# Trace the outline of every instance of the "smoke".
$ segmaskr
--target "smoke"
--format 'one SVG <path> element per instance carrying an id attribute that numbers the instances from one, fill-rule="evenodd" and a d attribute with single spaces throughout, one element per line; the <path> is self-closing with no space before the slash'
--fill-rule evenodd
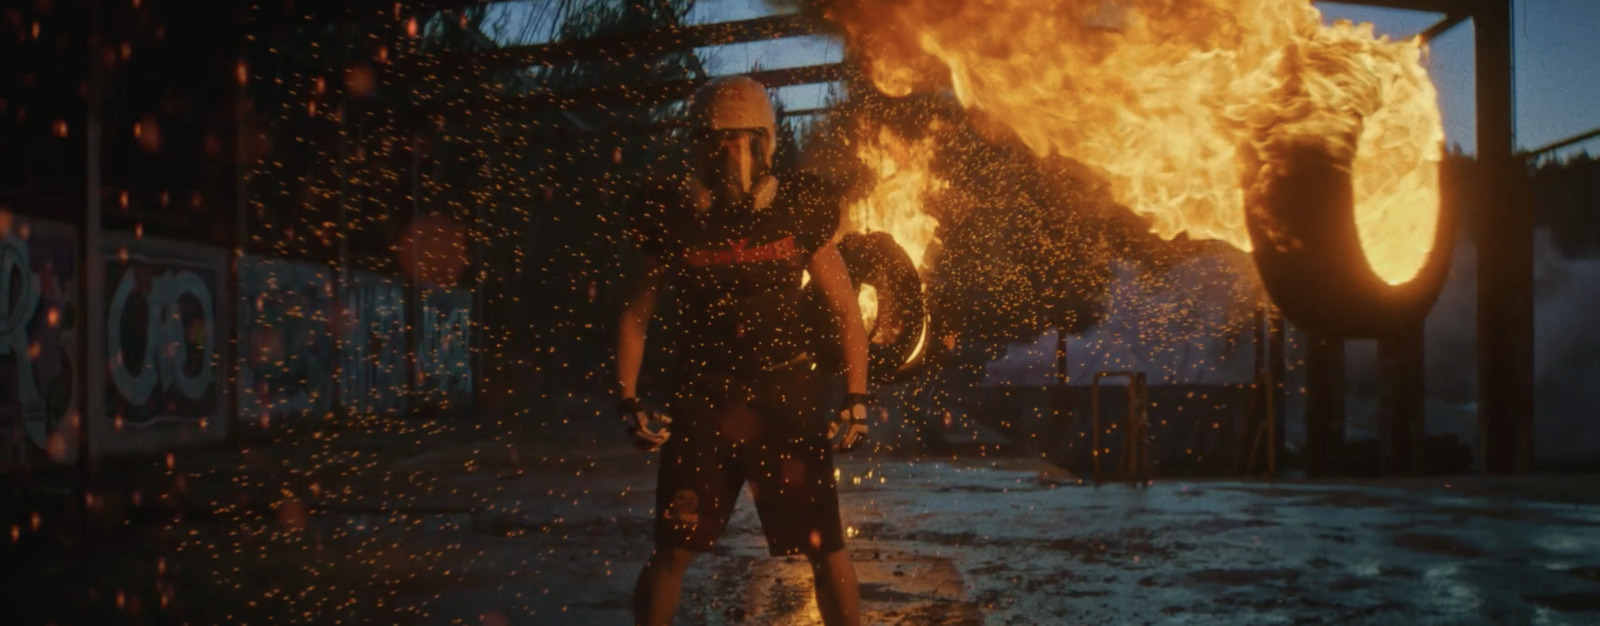
<path id="1" fill-rule="evenodd" d="M 1568 259 L 1553 246 L 1550 230 L 1536 231 L 1534 251 L 1535 293 L 1534 326 L 1535 411 L 1535 462 L 1544 467 L 1567 467 L 1591 464 L 1600 454 L 1600 392 L 1593 382 L 1600 379 L 1600 328 L 1593 322 L 1600 317 L 1600 258 Z M 1432 434 L 1454 433 L 1464 443 L 1475 446 L 1478 366 L 1476 313 L 1477 250 L 1471 241 L 1464 238 L 1458 246 L 1451 273 L 1426 325 L 1427 430 Z M 1374 437 L 1377 408 L 1376 341 L 1350 342 L 1348 372 L 1351 396 L 1349 420 L 1352 437 Z"/>
<path id="2" fill-rule="evenodd" d="M 1153 280 L 1130 263 L 1118 263 L 1107 301 L 1113 303 L 1102 323 L 1068 339 L 1068 380 L 1078 385 L 1100 370 L 1145 371 L 1153 384 L 1196 383 L 1247 383 L 1252 379 L 1251 272 L 1244 254 L 1221 251 L 1177 264 Z M 1600 319 L 1600 258 L 1568 258 L 1555 249 L 1549 230 L 1539 230 L 1535 242 L 1535 463 L 1548 468 L 1584 466 L 1600 455 Z M 1426 324 L 1427 431 L 1431 434 L 1455 434 L 1464 445 L 1475 446 L 1477 397 L 1476 246 L 1464 237 L 1456 247 L 1452 270 Z M 1376 340 L 1347 343 L 1347 423 L 1351 440 L 1376 438 L 1377 393 Z M 1054 381 L 1056 336 L 1048 331 L 1031 341 L 1016 344 L 985 368 L 984 385 L 1047 385 Z M 1297 338 L 1290 337 L 1291 377 L 1295 376 Z M 1291 421 L 1301 420 L 1301 412 L 1292 408 Z"/>
<path id="3" fill-rule="evenodd" d="M 1600 410 L 1600 388 L 1594 384 L 1600 380 L 1600 326 L 1595 325 L 1600 316 L 1600 259 L 1570 260 L 1556 253 L 1547 231 L 1542 231 L 1536 243 L 1535 375 L 1536 379 L 1536 460 L 1551 466 L 1577 465 L 1600 458 Z"/>
<path id="4" fill-rule="evenodd" d="M 1113 278 L 1107 295 L 1108 309 L 1100 323 L 1066 339 L 1069 383 L 1081 384 L 1099 371 L 1143 371 L 1152 384 L 1246 384 L 1253 379 L 1254 311 L 1261 294 L 1245 253 L 1219 246 L 1209 254 L 1187 258 L 1164 270 L 1151 271 L 1139 264 L 1123 261 L 1114 264 Z M 1032 342 L 1017 344 L 985 368 L 985 385 L 1043 385 L 1052 383 L 1056 374 L 1056 334 L 1048 331 Z"/>
<path id="5" fill-rule="evenodd" d="M 1545 468 L 1591 464 L 1600 453 L 1600 389 L 1594 382 L 1600 380 L 1600 303 L 1600 258 L 1568 258 L 1557 249 L 1547 228 L 1535 232 L 1534 253 L 1535 302 L 1534 306 L 1535 462 Z M 1456 432 L 1466 444 L 1475 441 L 1477 397 L 1477 252 L 1475 244 L 1464 237 L 1458 245 L 1450 276 L 1427 322 L 1425 347 L 1429 404 L 1428 427 L 1430 433 Z M 1353 394 L 1363 399 L 1376 394 L 1375 342 L 1361 342 L 1352 346 L 1349 372 Z M 1371 414 L 1352 415 L 1354 424 L 1371 420 Z"/>
<path id="6" fill-rule="evenodd" d="M 1535 243 L 1536 333 L 1535 370 L 1538 381 L 1554 383 L 1570 380 L 1572 374 L 1594 371 L 1595 366 L 1600 364 L 1600 329 L 1596 325 L 1596 315 L 1600 313 L 1600 258 L 1570 259 L 1557 252 L 1548 229 L 1537 232 Z"/>

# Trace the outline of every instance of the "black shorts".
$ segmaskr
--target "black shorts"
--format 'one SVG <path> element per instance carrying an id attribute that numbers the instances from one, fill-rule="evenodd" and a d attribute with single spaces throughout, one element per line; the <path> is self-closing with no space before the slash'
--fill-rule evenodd
<path id="1" fill-rule="evenodd" d="M 657 489 L 655 538 L 658 549 L 677 548 L 703 552 L 711 550 L 728 523 L 742 487 L 748 481 L 771 555 L 824 554 L 844 548 L 832 454 L 826 439 L 826 415 L 819 409 L 820 379 L 807 362 L 784 370 L 745 377 L 693 376 L 673 398 L 667 412 L 672 419 L 672 436 L 663 447 Z"/>

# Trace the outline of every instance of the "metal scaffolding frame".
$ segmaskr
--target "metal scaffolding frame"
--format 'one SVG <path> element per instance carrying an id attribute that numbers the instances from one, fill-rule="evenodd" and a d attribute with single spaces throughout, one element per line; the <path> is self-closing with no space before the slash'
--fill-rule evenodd
<path id="1" fill-rule="evenodd" d="M 1477 156 L 1483 174 L 1477 194 L 1483 201 L 1477 276 L 1478 431 L 1477 455 L 1480 471 L 1487 474 L 1527 473 L 1532 465 L 1534 406 L 1533 363 L 1533 214 L 1518 207 L 1526 180 L 1521 172 L 1528 154 L 1515 149 L 1513 109 L 1512 0 L 1339 0 L 1339 3 L 1446 14 L 1444 19 L 1419 34 L 1428 41 L 1471 19 L 1474 25 L 1476 70 Z M 1393 454 L 1386 454 L 1384 465 L 1412 473 L 1421 467 L 1422 382 L 1423 350 L 1416 335 L 1406 333 L 1379 341 L 1386 356 L 1384 370 L 1411 382 L 1385 393 L 1386 438 Z M 1309 413 L 1307 445 L 1323 471 L 1329 463 L 1330 447 L 1340 444 L 1343 415 L 1320 410 Z M 1343 346 L 1320 344 L 1313 357 L 1327 362 L 1311 364 L 1319 379 L 1308 385 L 1320 399 L 1338 391 L 1323 388 L 1331 380 L 1342 380 L 1342 374 L 1330 375 L 1330 368 L 1343 369 Z M 1589 137 L 1581 136 L 1554 145 L 1560 147 Z"/>
<path id="2" fill-rule="evenodd" d="M 643 32 L 610 34 L 597 37 L 502 48 L 486 52 L 454 54 L 440 58 L 443 62 L 466 64 L 486 69 L 559 64 L 660 54 L 697 48 L 811 35 L 817 34 L 820 26 L 808 18 L 796 15 L 779 15 L 744 20 L 658 28 Z"/>
<path id="3" fill-rule="evenodd" d="M 1344 3 L 1444 14 L 1445 18 L 1420 34 L 1426 39 L 1436 38 L 1471 18 L 1475 37 L 1478 160 L 1484 170 L 1478 195 L 1485 203 L 1479 252 L 1477 316 L 1479 407 L 1478 459 L 1483 472 L 1492 474 L 1525 473 L 1531 468 L 1533 439 L 1533 213 L 1518 209 L 1525 179 L 1520 172 L 1527 158 L 1600 136 L 1600 128 L 1526 153 L 1515 150 L 1513 110 L 1512 7 L 1511 0 L 1340 0 Z M 812 34 L 818 26 L 790 16 L 731 23 L 678 27 L 611 40 L 551 43 L 472 55 L 464 60 L 487 67 L 602 58 L 609 54 L 650 52 Z M 391 0 L 359 0 L 343 2 L 260 3 L 254 18 L 264 29 L 287 28 L 345 20 L 390 19 L 410 12 L 457 9 L 484 3 L 476 0 L 420 0 L 402 4 Z M 663 101 L 688 95 L 705 77 L 647 86 L 610 86 L 563 93 L 539 93 L 495 99 L 493 104 L 537 110 L 585 103 Z M 91 161 L 86 172 L 85 252 L 94 251 L 102 230 L 100 182 L 96 170 L 101 138 L 92 128 L 84 142 Z M 760 76 L 771 85 L 795 85 L 843 79 L 847 70 L 843 63 L 767 71 Z M 483 103 L 443 102 L 409 113 L 421 119 L 436 119 Z M 87 81 L 89 102 L 102 102 L 96 79 Z M 96 259 L 88 257 L 84 264 L 94 268 Z"/>
<path id="4" fill-rule="evenodd" d="M 1511 0 L 1340 0 L 1340 3 L 1443 14 L 1444 18 L 1417 35 L 1427 42 L 1472 19 L 1475 37 L 1478 158 L 1484 172 L 1479 195 L 1485 202 L 1479 252 L 1477 320 L 1479 402 L 1477 456 L 1481 471 L 1491 474 L 1524 473 L 1531 469 L 1533 433 L 1533 345 L 1532 214 L 1515 208 L 1525 179 L 1517 172 L 1527 158 L 1600 135 L 1600 129 L 1529 152 L 1519 153 L 1514 144 Z M 775 16 L 742 21 L 658 29 L 646 33 L 534 45 L 458 57 L 457 62 L 477 64 L 487 68 L 581 61 L 820 33 L 820 25 L 797 16 Z M 1410 382 L 1385 392 L 1386 433 L 1392 450 L 1383 465 L 1413 473 L 1421 468 L 1422 395 L 1420 371 L 1424 354 L 1414 333 L 1383 340 L 1391 357 L 1384 367 Z M 405 115 L 436 121 L 485 105 L 535 111 L 618 102 L 661 103 L 685 97 L 705 80 L 705 76 L 647 86 L 617 85 L 558 93 L 538 93 L 501 98 L 431 104 Z M 843 63 L 759 72 L 757 78 L 772 87 L 841 80 L 848 70 Z M 1329 465 L 1334 426 L 1342 430 L 1343 411 L 1312 411 L 1308 444 L 1318 465 Z M 1343 370 L 1342 346 L 1336 340 L 1316 351 L 1321 357 L 1336 360 L 1312 368 L 1324 373 L 1334 364 Z M 459 6 L 464 3 L 440 0 L 428 6 Z"/>
<path id="5" fill-rule="evenodd" d="M 644 85 L 616 84 L 562 91 L 543 91 L 526 94 L 457 100 L 423 105 L 402 115 L 402 123 L 412 125 L 460 118 L 465 113 L 484 107 L 495 107 L 498 119 L 516 115 L 524 115 L 576 107 L 610 107 L 621 104 L 644 105 L 657 105 L 686 98 L 709 79 L 696 77 Z M 830 82 L 843 79 L 848 67 L 842 63 L 825 64 L 749 72 L 745 73 L 770 88 Z"/>

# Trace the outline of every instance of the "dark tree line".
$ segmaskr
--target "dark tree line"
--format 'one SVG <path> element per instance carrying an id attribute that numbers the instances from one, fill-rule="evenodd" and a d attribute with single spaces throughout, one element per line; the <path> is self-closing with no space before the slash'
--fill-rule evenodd
<path id="1" fill-rule="evenodd" d="M 1571 258 L 1600 256 L 1600 161 L 1585 152 L 1570 158 L 1548 160 L 1530 168 L 1530 201 L 1537 211 L 1538 225 L 1549 228 L 1553 247 L 1564 256 Z"/>

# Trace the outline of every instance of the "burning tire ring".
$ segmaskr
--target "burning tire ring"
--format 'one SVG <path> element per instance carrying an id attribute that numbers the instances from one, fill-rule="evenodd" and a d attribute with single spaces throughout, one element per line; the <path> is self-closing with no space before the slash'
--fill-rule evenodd
<path id="1" fill-rule="evenodd" d="M 1368 263 L 1357 231 L 1350 165 L 1308 149 L 1291 156 L 1285 172 L 1269 181 L 1245 217 L 1253 246 L 1252 255 L 1265 289 L 1289 322 L 1308 332 L 1330 338 L 1377 338 L 1420 325 L 1441 291 L 1452 259 L 1456 224 L 1454 202 L 1448 198 L 1441 200 L 1432 250 L 1417 276 L 1395 286 L 1382 281 Z"/>
<path id="2" fill-rule="evenodd" d="M 874 384 L 881 385 L 895 381 L 913 372 L 919 364 L 928 324 L 921 279 L 909 255 L 886 233 L 851 233 L 844 236 L 838 246 L 852 280 L 852 284 L 858 291 L 864 285 L 871 285 L 879 294 L 879 320 L 892 319 L 900 320 L 903 325 L 890 341 L 882 343 L 874 342 L 869 345 L 869 378 Z M 825 330 L 818 332 L 819 344 L 817 350 L 825 364 L 836 369 L 841 368 L 843 360 L 834 333 Z M 821 300 L 818 296 L 818 313 L 824 315 Z M 870 326 L 867 330 L 871 337 L 876 329 Z"/>

